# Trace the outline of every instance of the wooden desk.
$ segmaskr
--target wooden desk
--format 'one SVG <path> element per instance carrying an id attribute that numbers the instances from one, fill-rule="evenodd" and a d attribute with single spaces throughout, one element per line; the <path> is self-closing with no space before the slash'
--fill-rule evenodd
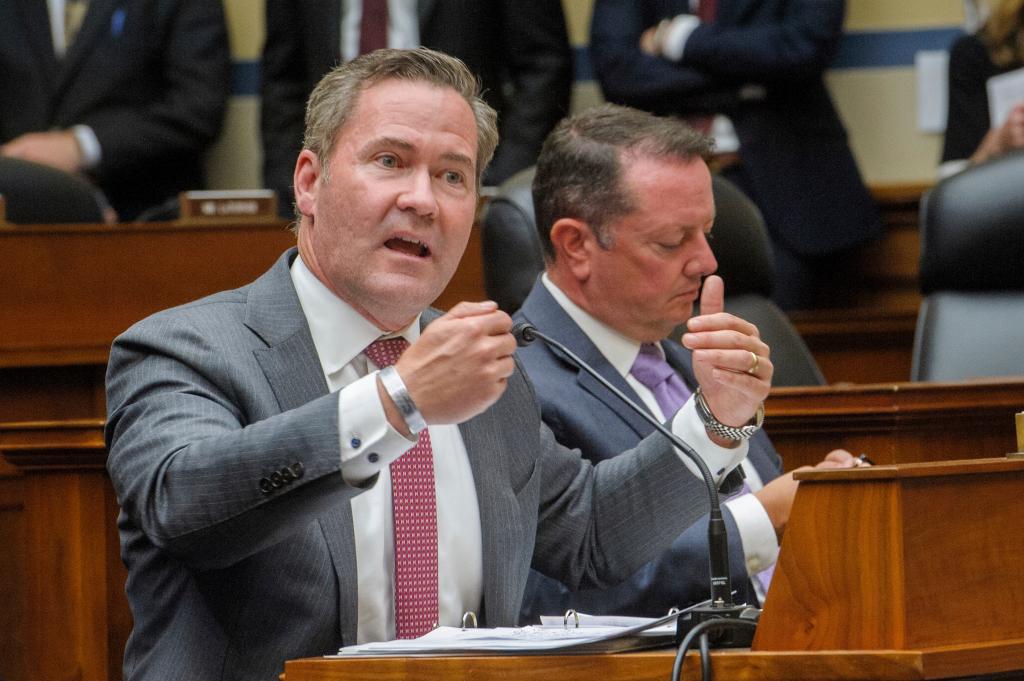
<path id="1" fill-rule="evenodd" d="M 1002 456 L 1016 450 L 1014 413 L 1024 410 L 1024 383 L 1023 379 L 995 379 L 950 383 L 904 383 L 788 388 L 774 388 L 766 404 L 766 430 L 783 458 L 787 470 L 816 463 L 831 449 L 844 448 L 856 454 L 863 452 L 878 464 L 948 460 L 962 457 L 966 451 L 979 458 Z"/>
<path id="2" fill-rule="evenodd" d="M 479 681 L 667 681 L 670 677 L 675 653 L 671 650 L 608 655 L 544 656 L 331 659 L 313 658 L 290 661 L 285 664 L 284 681 L 449 681 L 455 679 L 471 679 Z M 947 649 L 904 651 L 755 652 L 747 650 L 715 651 L 711 657 L 714 677 L 723 681 L 911 681 L 927 679 L 951 679 L 963 677 L 1020 678 L 1024 675 L 1024 640 L 1012 645 L 994 647 L 991 651 L 970 652 Z M 690 653 L 683 668 L 683 679 L 700 679 L 700 671 L 697 653 Z"/>

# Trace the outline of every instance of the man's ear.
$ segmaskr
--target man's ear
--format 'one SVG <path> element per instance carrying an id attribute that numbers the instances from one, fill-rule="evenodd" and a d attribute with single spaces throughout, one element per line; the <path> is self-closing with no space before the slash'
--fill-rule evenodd
<path id="1" fill-rule="evenodd" d="M 303 149 L 297 159 L 293 177 L 294 191 L 296 204 L 300 213 L 306 216 L 313 216 L 317 194 L 320 187 L 319 179 L 322 173 L 318 156 L 311 150 Z"/>
<path id="2" fill-rule="evenodd" d="M 595 236 L 586 222 L 572 218 L 560 218 L 551 227 L 550 238 L 555 254 L 555 266 L 569 273 L 579 281 L 584 281 L 590 277 L 591 254 L 594 248 L 598 246 Z"/>

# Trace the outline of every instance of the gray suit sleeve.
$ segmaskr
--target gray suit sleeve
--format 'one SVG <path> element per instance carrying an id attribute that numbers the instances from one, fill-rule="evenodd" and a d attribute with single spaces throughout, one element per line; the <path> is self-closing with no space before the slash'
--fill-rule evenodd
<path id="1" fill-rule="evenodd" d="M 218 329 L 199 331 L 181 316 L 160 315 L 134 327 L 114 342 L 108 370 L 108 469 L 123 512 L 157 545 L 197 569 L 229 566 L 287 537 L 298 525 L 360 491 L 346 486 L 340 475 L 337 394 L 326 395 L 284 413 L 266 413 L 268 388 L 254 362 L 252 350 L 243 343 L 210 338 Z M 226 357 L 231 347 L 239 347 L 238 356 Z M 272 487 L 260 482 L 274 479 Z"/>
<path id="2" fill-rule="evenodd" d="M 635 449 L 595 465 L 581 459 L 579 452 L 558 445 L 547 426 L 542 426 L 542 441 L 546 450 L 539 513 L 537 541 L 533 567 L 561 581 L 573 590 L 583 587 L 603 588 L 619 582 L 671 544 L 681 531 L 699 519 L 708 510 L 707 497 L 702 481 L 691 474 L 661 436 L 656 434 L 642 440 Z M 582 539 L 574 542 L 569 537 Z"/>

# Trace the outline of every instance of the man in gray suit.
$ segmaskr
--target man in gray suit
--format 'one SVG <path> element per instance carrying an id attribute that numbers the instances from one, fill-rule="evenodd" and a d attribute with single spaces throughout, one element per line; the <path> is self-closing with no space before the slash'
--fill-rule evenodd
<path id="1" fill-rule="evenodd" d="M 108 467 L 121 507 L 119 525 L 134 627 L 125 653 L 127 679 L 273 679 L 287 659 L 335 652 L 340 645 L 421 634 L 435 623 L 454 625 L 471 609 L 489 626 L 514 624 L 531 566 L 572 586 L 601 585 L 626 577 L 704 512 L 706 495 L 692 463 L 654 436 L 614 461 L 594 466 L 554 441 L 515 358 L 510 319 L 491 302 L 461 303 L 444 315 L 424 310 L 450 280 L 470 234 L 481 174 L 497 142 L 494 111 L 477 97 L 477 82 L 461 62 L 431 50 L 379 50 L 349 62 L 326 75 L 309 100 L 305 140 L 294 174 L 299 243 L 253 284 L 144 319 L 115 341 L 108 371 Z M 769 390 L 768 349 L 751 329 L 726 315 L 714 315 L 695 336 L 696 345 L 715 349 L 697 363 L 699 375 L 724 374 L 704 386 L 715 413 L 733 427 L 750 422 Z M 719 479 L 737 466 L 747 449 L 714 445 L 692 411 L 672 419 Z M 757 376 L 744 374 L 754 354 L 761 359 Z"/>

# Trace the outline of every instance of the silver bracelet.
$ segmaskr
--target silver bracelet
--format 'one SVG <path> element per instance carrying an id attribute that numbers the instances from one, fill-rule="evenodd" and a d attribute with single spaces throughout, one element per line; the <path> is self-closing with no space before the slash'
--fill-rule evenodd
<path id="1" fill-rule="evenodd" d="M 379 372 L 382 385 L 395 404 L 412 434 L 416 435 L 427 427 L 426 423 L 408 391 L 402 379 L 393 366 L 387 366 Z"/>

